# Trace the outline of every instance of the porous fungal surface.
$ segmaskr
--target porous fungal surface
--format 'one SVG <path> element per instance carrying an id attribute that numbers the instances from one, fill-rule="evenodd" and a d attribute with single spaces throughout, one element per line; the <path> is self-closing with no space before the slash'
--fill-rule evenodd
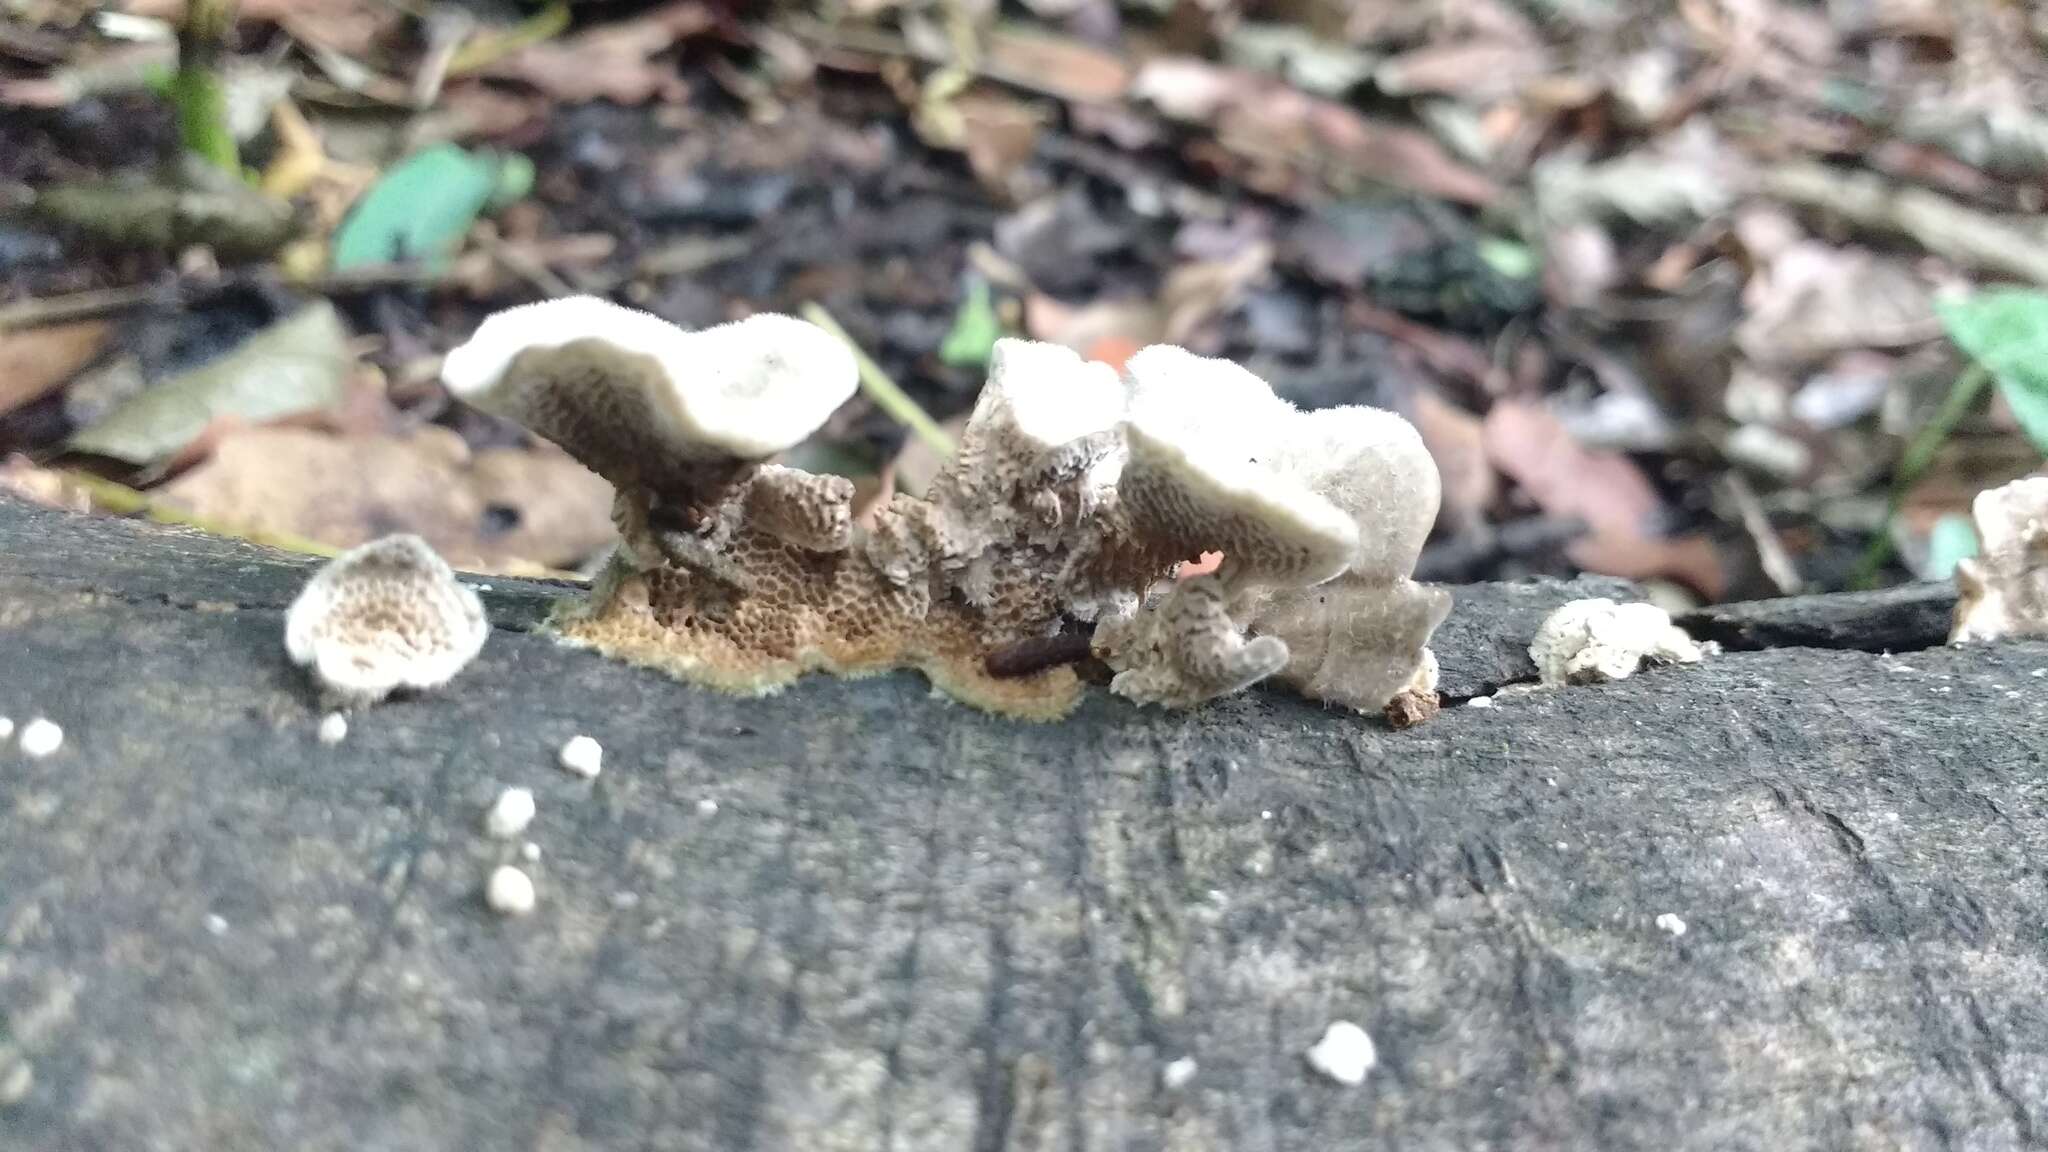
<path id="1" fill-rule="evenodd" d="M 459 583 L 446 563 L 418 536 L 394 534 L 341 554 L 314 575 L 287 611 L 285 644 L 292 661 L 309 669 L 328 697 L 344 704 L 371 704 L 400 689 L 425 690 L 445 684 L 478 654 L 490 629 L 475 592 Z"/>
<path id="2" fill-rule="evenodd" d="M 2029 477 L 1977 495 L 1971 511 L 1981 545 L 1981 556 L 1960 561 L 1956 574 L 1959 595 L 1950 636 L 1952 644 L 2013 636 L 2048 636 L 2048 477 Z"/>
<path id="3" fill-rule="evenodd" d="M 1448 610 L 1448 595 L 1408 579 L 1438 506 L 1439 476 L 1413 429 L 1396 415 L 1360 408 L 1300 413 L 1240 366 L 1160 345 L 1138 353 L 1123 374 L 1055 345 L 1003 339 L 957 450 L 920 498 L 897 493 L 856 524 L 851 483 L 778 465 L 770 458 L 806 438 L 855 388 L 858 372 L 848 349 L 820 330 L 788 317 L 763 316 L 694 334 L 599 300 L 552 301 L 493 317 L 448 358 L 444 376 L 454 393 L 554 440 L 615 485 L 622 544 L 584 603 L 558 613 L 551 625 L 563 639 L 729 692 L 772 693 L 811 669 L 855 676 L 911 666 L 959 700 L 1013 716 L 1052 719 L 1071 709 L 1082 687 L 1072 668 L 1036 666 L 1014 654 L 1092 624 L 1095 652 L 1116 671 L 1113 690 L 1139 701 L 1186 708 L 1276 675 L 1311 695 L 1368 711 L 1422 685 L 1428 636 Z M 1225 557 L 1214 573 L 1169 583 L 1177 565 L 1211 551 Z"/>

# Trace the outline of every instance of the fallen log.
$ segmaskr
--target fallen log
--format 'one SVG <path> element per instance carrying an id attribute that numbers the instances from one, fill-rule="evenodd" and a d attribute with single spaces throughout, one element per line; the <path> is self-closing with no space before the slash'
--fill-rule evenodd
<path id="1" fill-rule="evenodd" d="M 1004 722 L 937 700 L 915 676 L 809 681 L 774 699 L 728 699 L 557 645 L 531 629 L 563 587 L 485 578 L 494 638 L 447 690 L 360 713 L 338 746 L 316 739 L 321 712 L 281 646 L 281 614 L 311 562 L 233 542 L 0 501 L 0 715 L 60 722 L 64 744 L 42 760 L 0 750 L 0 1144 L 10 1148 L 419 1149 L 1575 1149 L 2026 1148 L 2048 1131 L 2048 643 L 1903 653 L 1764 647 L 1606 685 L 1505 693 L 1406 730 L 1259 691 L 1186 715 L 1139 710 L 1099 693 L 1057 726 Z M 1514 657 L 1547 605 L 1613 585 L 1466 588 L 1439 645 L 1450 696 L 1483 696 L 1530 674 Z M 534 789 L 537 911 L 509 920 L 484 907 L 484 878 L 521 848 L 482 833 L 483 810 L 509 784 Z M 1363 1025 L 1379 1062 L 1357 1088 L 1318 1075 L 1303 1054 L 1334 1020 Z M 578 733 L 605 745 L 603 774 L 586 781 L 554 765 L 558 747 Z"/>

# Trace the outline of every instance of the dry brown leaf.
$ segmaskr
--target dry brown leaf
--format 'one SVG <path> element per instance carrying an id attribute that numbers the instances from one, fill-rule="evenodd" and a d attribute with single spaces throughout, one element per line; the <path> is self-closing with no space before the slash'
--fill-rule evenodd
<path id="1" fill-rule="evenodd" d="M 1670 539 L 1597 532 L 1574 542 L 1567 549 L 1568 558 L 1585 570 L 1632 580 L 1663 578 L 1679 581 L 1708 602 L 1723 599 L 1728 589 L 1728 574 L 1721 555 L 1708 537 L 1695 534 Z"/>
<path id="2" fill-rule="evenodd" d="M 1122 99 L 1133 78 L 1128 64 L 1117 55 L 1070 38 L 1006 26 L 991 32 L 983 47 L 982 70 L 991 77 L 1073 103 L 1100 104 Z"/>
<path id="3" fill-rule="evenodd" d="M 1554 517 L 1583 519 L 1594 532 L 1642 536 L 1653 532 L 1662 503 L 1638 466 L 1622 455 L 1588 450 L 1576 441 L 1558 418 L 1544 407 L 1524 401 L 1506 400 L 1496 403 L 1484 420 L 1483 439 L 1488 457 L 1500 471 L 1518 483 L 1545 512 Z"/>
<path id="4" fill-rule="evenodd" d="M 1320 183 L 1342 191 L 1373 183 L 1481 207 L 1498 199 L 1499 187 L 1490 178 L 1452 158 L 1432 137 L 1420 130 L 1367 116 L 1344 104 L 1303 94 L 1273 78 L 1188 58 L 1164 58 L 1148 62 L 1131 82 L 1130 92 L 1173 119 L 1214 128 L 1216 145 L 1245 169 L 1239 177 L 1256 188 L 1278 195 L 1303 195 L 1309 183 Z"/>
<path id="5" fill-rule="evenodd" d="M 988 190 L 1006 198 L 1014 196 L 1013 179 L 1020 168 L 1034 156 L 1041 130 L 1047 118 L 1038 108 L 998 94 L 977 92 L 960 97 L 953 103 L 964 129 L 960 144 L 977 179 Z"/>
<path id="6" fill-rule="evenodd" d="M 95 359 L 106 342 L 109 327 L 104 321 L 82 321 L 27 329 L 0 331 L 0 415 L 13 411 L 54 392 Z"/>
<path id="7" fill-rule="evenodd" d="M 1486 510 L 1498 496 L 1498 476 L 1485 448 L 1482 422 L 1477 416 L 1448 402 L 1432 389 L 1424 387 L 1416 390 L 1411 418 L 1440 472 L 1442 492 L 1439 521 L 1454 534 L 1472 530 L 1484 523 Z"/>
<path id="8" fill-rule="evenodd" d="M 1839 249 L 1817 242 L 1800 242 L 1779 253 L 1763 274 L 1753 278 L 1743 294 L 1749 313 L 1735 334 L 1744 353 L 1766 364 L 1796 366 L 1813 364 L 1835 354 L 1858 349 L 1896 348 L 1928 341 L 1941 333 L 1930 290 L 1909 268 L 1858 249 Z"/>
<path id="9" fill-rule="evenodd" d="M 1393 95 L 1437 94 L 1454 96 L 1473 103 L 1486 103 L 1515 95 L 1526 84 L 1548 73 L 1552 64 L 1540 47 L 1508 40 L 1476 39 L 1427 45 L 1382 61 L 1374 74 L 1374 82 L 1383 91 Z"/>
<path id="10" fill-rule="evenodd" d="M 603 548 L 612 536 L 609 486 L 556 450 L 494 449 L 472 456 L 459 435 L 431 425 L 404 436 L 343 438 L 310 428 L 244 428 L 221 435 L 211 458 L 159 490 L 160 496 L 203 519 L 267 533 L 302 536 L 337 547 L 349 547 L 394 532 L 416 532 L 452 563 L 480 571 L 514 571 L 573 566 Z"/>
<path id="11" fill-rule="evenodd" d="M 709 8 L 696 0 L 680 0 L 627 20 L 612 22 L 557 41 L 530 45 L 487 67 L 485 75 L 524 81 L 566 103 L 580 103 L 603 99 L 622 104 L 641 104 L 653 99 L 681 100 L 687 89 L 674 65 L 656 59 L 679 41 L 709 30 L 717 20 Z"/>

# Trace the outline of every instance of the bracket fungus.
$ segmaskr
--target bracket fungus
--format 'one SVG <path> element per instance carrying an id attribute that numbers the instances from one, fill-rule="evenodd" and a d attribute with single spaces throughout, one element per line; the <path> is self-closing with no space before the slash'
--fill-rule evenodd
<path id="1" fill-rule="evenodd" d="M 854 391 L 858 371 L 846 346 L 803 321 L 766 315 L 694 334 L 600 300 L 550 301 L 492 316 L 443 368 L 450 391 L 558 443 L 617 487 L 621 545 L 583 604 L 558 612 L 549 625 L 562 639 L 726 691 L 772 693 L 810 669 L 852 676 L 912 666 L 953 697 L 1006 715 L 1051 719 L 1077 702 L 1081 680 L 1066 663 L 1016 659 L 1020 650 L 1096 655 L 1114 670 L 1113 690 L 1139 701 L 1185 708 L 1275 676 L 1320 699 L 1376 711 L 1400 691 L 1431 691 L 1427 639 L 1448 610 L 1449 596 L 1409 578 L 1438 506 L 1439 476 L 1413 428 L 1393 414 L 1360 408 L 1299 412 L 1243 367 L 1162 345 L 1140 351 L 1122 373 L 1059 346 L 1005 338 L 995 345 L 988 381 L 950 458 L 920 498 L 898 493 L 856 525 L 850 483 L 771 462 L 814 430 Z M 1212 551 L 1224 556 L 1215 572 L 1171 582 L 1178 565 Z M 1068 642 L 1092 626 L 1092 644 Z"/>
<path id="2" fill-rule="evenodd" d="M 477 593 L 458 582 L 449 566 L 417 535 L 392 535 L 358 547 L 331 560 L 307 584 L 287 611 L 285 643 L 292 662 L 308 667 L 327 695 L 341 704 L 374 704 L 399 689 L 426 690 L 445 684 L 479 653 L 490 630 Z"/>
<path id="3" fill-rule="evenodd" d="M 1981 556 L 1960 561 L 1956 571 L 1958 595 L 1950 638 L 1951 644 L 2013 636 L 2048 636 L 2048 477 L 2029 477 L 1979 494 L 1972 503 L 1972 514 L 1981 546 Z"/>

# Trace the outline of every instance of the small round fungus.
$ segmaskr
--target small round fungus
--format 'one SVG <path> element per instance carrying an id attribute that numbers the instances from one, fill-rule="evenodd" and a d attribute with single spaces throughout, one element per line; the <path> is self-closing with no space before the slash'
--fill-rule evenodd
<path id="1" fill-rule="evenodd" d="M 323 717 L 318 727 L 317 736 L 320 743 L 331 746 L 339 744 L 346 738 L 349 727 L 346 715 L 340 712 L 330 712 Z"/>
<path id="2" fill-rule="evenodd" d="M 517 867 L 505 865 L 495 869 L 489 877 L 485 892 L 486 902 L 491 909 L 505 916 L 523 916 L 533 911 L 537 902 L 535 886 L 529 876 Z"/>
<path id="3" fill-rule="evenodd" d="M 705 798 L 698 801 L 695 808 L 700 816 L 715 816 L 719 810 L 719 804 L 713 799 Z"/>
<path id="4" fill-rule="evenodd" d="M 1361 1084 L 1377 1061 L 1376 1049 L 1370 1037 L 1362 1027 L 1347 1021 L 1338 1021 L 1329 1025 L 1321 1039 L 1305 1054 L 1309 1064 L 1317 1071 L 1340 1084 L 1353 1087 Z"/>
<path id="5" fill-rule="evenodd" d="M 1188 1086 L 1195 1078 L 1199 1070 L 1197 1061 L 1191 1057 L 1181 1057 L 1166 1064 L 1162 1070 L 1161 1077 L 1162 1086 L 1169 1091 L 1179 1091 Z"/>
<path id="6" fill-rule="evenodd" d="M 1668 613 L 1651 603 L 1618 603 L 1608 598 L 1576 600 L 1559 607 L 1544 620 L 1528 650 L 1544 685 L 1597 683 L 1628 678 L 1644 663 L 1697 663 L 1707 652 L 1672 622 Z"/>
<path id="7" fill-rule="evenodd" d="M 1683 936 L 1688 931 L 1688 925 L 1684 920 L 1675 914 L 1666 912 L 1655 917 L 1655 927 L 1675 937 Z"/>
<path id="8" fill-rule="evenodd" d="M 542 849 L 536 842 L 526 841 L 520 849 L 520 858 L 530 863 L 539 861 L 542 856 Z"/>
<path id="9" fill-rule="evenodd" d="M 15 723 L 8 717 L 0 716 L 0 741 L 7 740 L 13 736 L 15 729 Z"/>
<path id="10" fill-rule="evenodd" d="M 568 740 L 560 749 L 558 758 L 561 767 L 578 776 L 587 779 L 595 778 L 601 772 L 603 750 L 598 741 L 586 735 L 577 735 Z"/>
<path id="11" fill-rule="evenodd" d="M 60 726 L 46 718 L 38 717 L 31 720 L 21 727 L 18 740 L 21 752 L 32 759 L 47 757 L 60 749 L 64 740 L 64 732 Z"/>
<path id="12" fill-rule="evenodd" d="M 502 791 L 487 811 L 485 817 L 485 827 L 487 834 L 496 839 L 510 839 L 519 835 L 529 826 L 536 814 L 536 804 L 532 790 L 524 788 L 507 788 Z"/>
<path id="13" fill-rule="evenodd" d="M 294 662 L 310 668 L 319 684 L 335 699 L 358 704 L 374 703 L 398 689 L 425 690 L 445 684 L 477 655 L 489 635 L 489 626 L 476 593 L 458 582 L 445 562 L 417 535 L 392 535 L 345 552 L 320 570 L 307 584 L 286 614 L 286 649 Z"/>

